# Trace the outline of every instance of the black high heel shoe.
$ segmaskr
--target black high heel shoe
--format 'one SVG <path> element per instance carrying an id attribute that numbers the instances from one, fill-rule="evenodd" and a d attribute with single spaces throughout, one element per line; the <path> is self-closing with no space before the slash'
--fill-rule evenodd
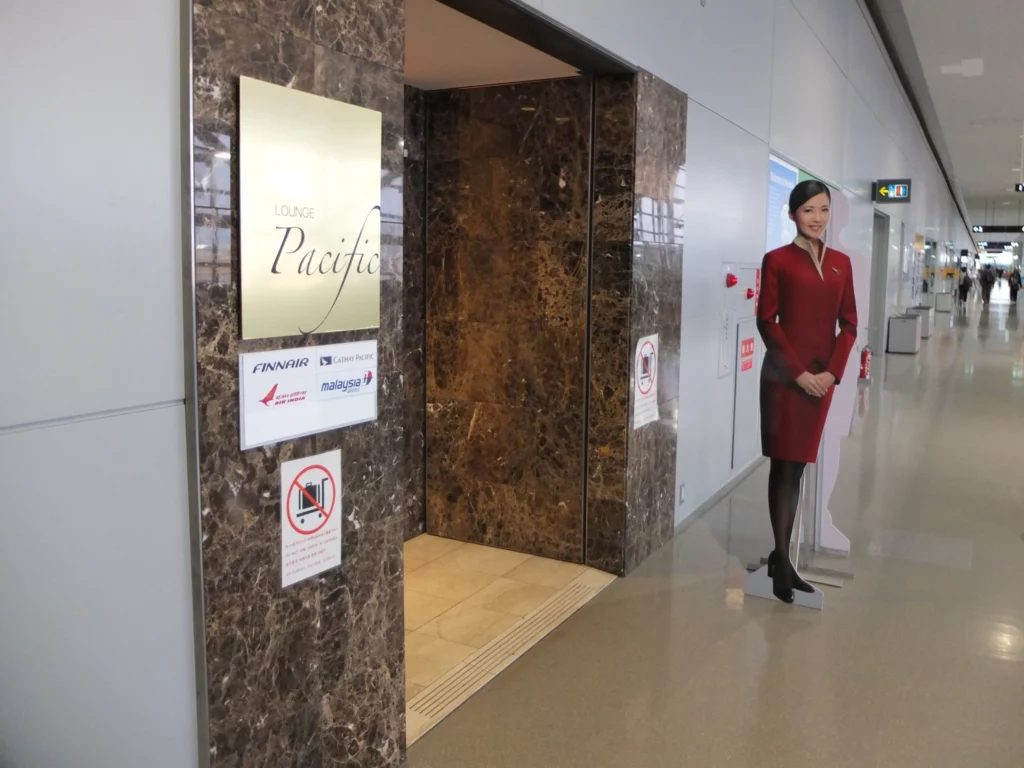
<path id="1" fill-rule="evenodd" d="M 772 589 L 774 596 L 779 600 L 790 605 L 794 602 L 795 598 L 791 581 L 791 573 L 795 573 L 794 569 L 780 567 L 777 553 L 774 550 L 769 554 L 767 566 L 767 574 L 773 581 Z"/>
<path id="2" fill-rule="evenodd" d="M 816 589 L 802 578 L 793 566 L 789 565 L 792 572 L 793 589 L 807 593 L 813 593 Z"/>

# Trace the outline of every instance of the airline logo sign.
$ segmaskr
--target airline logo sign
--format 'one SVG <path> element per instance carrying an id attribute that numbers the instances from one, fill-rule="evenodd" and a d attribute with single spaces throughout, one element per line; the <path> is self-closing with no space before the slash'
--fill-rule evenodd
<path id="1" fill-rule="evenodd" d="M 351 343 L 247 354 L 239 356 L 241 445 L 243 450 L 374 420 L 377 416 L 377 341 Z"/>
<path id="2" fill-rule="evenodd" d="M 911 179 L 895 179 L 893 180 L 878 180 L 873 186 L 873 201 L 877 203 L 909 203 L 911 200 Z"/>

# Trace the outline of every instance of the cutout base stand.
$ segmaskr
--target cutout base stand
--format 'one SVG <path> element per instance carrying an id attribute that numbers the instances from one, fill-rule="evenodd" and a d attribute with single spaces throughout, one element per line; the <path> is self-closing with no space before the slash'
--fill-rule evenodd
<path id="1" fill-rule="evenodd" d="M 767 576 L 767 566 L 765 565 L 747 575 L 744 591 L 746 595 L 779 602 L 772 592 L 772 579 Z M 817 610 L 823 610 L 823 593 L 816 588 L 814 592 L 810 593 L 794 590 L 795 601 L 792 605 Z"/>
<path id="2" fill-rule="evenodd" d="M 846 582 L 854 579 L 854 573 L 810 564 L 804 564 L 799 571 L 799 575 L 806 581 L 831 587 L 842 588 Z M 761 557 L 758 563 L 753 563 L 747 566 L 748 573 L 768 564 L 768 557 Z M 800 558 L 799 562 L 805 562 L 807 558 Z"/>
<path id="3" fill-rule="evenodd" d="M 744 592 L 749 596 L 781 602 L 774 595 L 772 589 L 772 579 L 768 577 L 766 559 L 761 566 L 751 570 L 746 577 Z M 804 539 L 803 532 L 803 515 L 809 493 L 806 478 L 801 481 L 800 500 L 797 509 L 795 539 L 790 542 L 790 559 L 794 568 L 799 568 L 801 561 L 801 543 Z M 815 587 L 811 593 L 794 590 L 794 601 L 792 605 L 818 610 L 823 610 L 824 598 L 823 593 Z M 810 574 L 805 574 L 805 580 L 811 580 Z"/>

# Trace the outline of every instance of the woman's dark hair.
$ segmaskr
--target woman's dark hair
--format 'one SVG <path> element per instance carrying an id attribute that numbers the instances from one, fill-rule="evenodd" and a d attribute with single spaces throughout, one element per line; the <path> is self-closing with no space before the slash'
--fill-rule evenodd
<path id="1" fill-rule="evenodd" d="M 795 214 L 798 209 L 804 205 L 807 201 L 816 196 L 823 193 L 827 195 L 831 202 L 831 191 L 827 185 L 817 180 L 806 180 L 797 184 L 792 191 L 789 198 L 789 211 Z"/>

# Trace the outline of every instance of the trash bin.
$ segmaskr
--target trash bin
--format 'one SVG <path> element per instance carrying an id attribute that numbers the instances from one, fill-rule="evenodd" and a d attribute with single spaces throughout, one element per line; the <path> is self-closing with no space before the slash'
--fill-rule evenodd
<path id="1" fill-rule="evenodd" d="M 926 306 L 918 306 L 910 309 L 907 314 L 918 314 L 921 318 L 921 330 L 920 332 L 921 338 L 929 338 L 932 334 L 935 318 L 936 309 Z"/>
<path id="2" fill-rule="evenodd" d="M 952 293 L 940 293 L 934 294 L 935 298 L 935 309 L 939 312 L 952 312 L 954 302 Z"/>
<path id="3" fill-rule="evenodd" d="M 921 334 L 922 316 L 918 314 L 908 314 L 889 317 L 888 324 L 888 352 L 898 354 L 915 354 L 920 350 L 921 340 Z"/>

